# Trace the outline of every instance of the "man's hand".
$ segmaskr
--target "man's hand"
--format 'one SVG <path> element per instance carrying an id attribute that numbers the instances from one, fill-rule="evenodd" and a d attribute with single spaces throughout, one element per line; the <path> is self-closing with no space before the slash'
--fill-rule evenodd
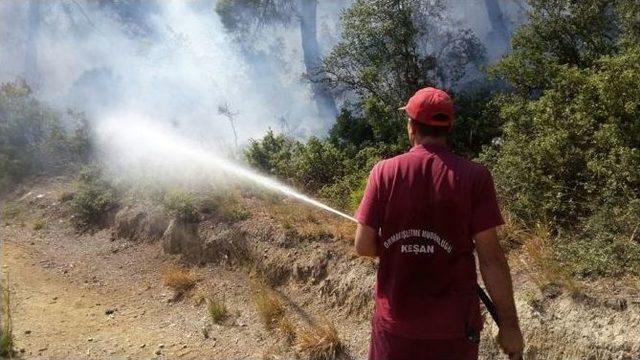
<path id="1" fill-rule="evenodd" d="M 475 235 L 475 243 L 478 256 L 481 274 L 488 291 L 495 305 L 499 321 L 499 330 L 498 341 L 504 352 L 509 355 L 510 359 L 521 359 L 524 346 L 523 337 L 519 327 L 516 309 L 513 297 L 512 283 L 509 266 L 499 243 L 495 227 L 480 232 Z"/>
<path id="2" fill-rule="evenodd" d="M 522 334 L 520 329 L 518 325 L 512 326 L 505 325 L 499 328 L 498 338 L 498 342 L 503 351 L 508 355 L 510 360 L 518 360 L 522 359 L 524 347 L 524 343 Z"/>

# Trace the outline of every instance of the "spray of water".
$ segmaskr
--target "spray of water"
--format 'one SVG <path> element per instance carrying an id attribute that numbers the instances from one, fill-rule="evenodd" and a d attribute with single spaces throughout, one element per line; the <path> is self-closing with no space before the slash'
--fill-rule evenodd
<path id="1" fill-rule="evenodd" d="M 138 115 L 132 114 L 122 114 L 110 117 L 101 123 L 97 130 L 98 144 L 105 163 L 113 165 L 120 176 L 125 175 L 135 167 L 144 166 L 144 171 L 153 176 L 177 178 L 181 176 L 190 176 L 196 170 L 199 176 L 203 175 L 211 179 L 217 179 L 245 181 L 269 190 L 277 192 L 350 220 L 356 222 L 355 218 L 307 196 L 281 183 L 235 163 L 219 155 L 221 151 L 201 145 L 177 134 L 178 130 L 165 128 Z"/>

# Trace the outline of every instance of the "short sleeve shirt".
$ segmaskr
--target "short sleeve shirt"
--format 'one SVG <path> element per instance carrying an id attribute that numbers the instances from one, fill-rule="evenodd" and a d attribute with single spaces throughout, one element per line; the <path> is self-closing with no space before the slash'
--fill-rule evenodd
<path id="1" fill-rule="evenodd" d="M 477 288 L 473 236 L 479 232 L 503 224 L 491 175 L 485 167 L 452 153 L 445 147 L 419 144 L 406 153 L 380 162 L 371 170 L 363 198 L 355 216 L 359 222 L 378 230 L 377 247 L 380 261 L 376 281 L 374 322 L 393 333 L 410 338 L 441 339 L 465 337 L 471 327 L 479 329 L 481 325 Z"/>

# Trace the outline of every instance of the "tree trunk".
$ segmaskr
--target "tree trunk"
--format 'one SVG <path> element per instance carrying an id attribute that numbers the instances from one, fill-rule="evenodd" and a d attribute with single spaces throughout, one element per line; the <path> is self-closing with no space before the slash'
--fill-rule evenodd
<path id="1" fill-rule="evenodd" d="M 35 90 L 39 85 L 40 78 L 38 68 L 38 40 L 40 28 L 40 23 L 41 5 L 40 0 L 30 0 L 28 6 L 27 40 L 25 56 L 25 78 L 30 86 Z"/>
<path id="2" fill-rule="evenodd" d="M 321 66 L 321 59 L 317 36 L 316 24 L 317 0 L 299 0 L 300 26 L 302 47 L 305 67 L 308 75 L 310 79 L 313 93 L 319 112 L 322 117 L 329 117 L 334 118 L 338 115 L 335 101 L 327 86 L 323 81 L 327 77 Z"/>

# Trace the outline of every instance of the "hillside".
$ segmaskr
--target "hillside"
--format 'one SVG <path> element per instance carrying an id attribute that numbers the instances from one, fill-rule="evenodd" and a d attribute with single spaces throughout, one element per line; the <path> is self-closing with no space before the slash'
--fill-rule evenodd
<path id="1" fill-rule="evenodd" d="M 27 359 L 179 358 L 184 359 L 215 358 L 281 359 L 294 357 L 356 359 L 366 358 L 375 262 L 356 257 L 351 248 L 353 225 L 284 199 L 241 189 L 231 191 L 213 208 L 199 207 L 196 221 L 184 222 L 150 199 L 129 195 L 105 218 L 104 227 L 78 232 L 69 204 L 77 189 L 71 177 L 44 178 L 27 183 L 3 199 L 4 215 L 0 235 L 4 242 L 3 255 L 4 272 L 8 277 L 17 356 Z M 640 304 L 638 279 L 600 280 L 596 283 L 550 282 L 543 262 L 532 257 L 536 252 L 517 245 L 517 237 L 532 236 L 506 227 L 503 235 L 508 238 L 518 306 L 527 343 L 526 359 L 634 359 L 640 356 Z M 499 358 L 492 340 L 496 329 L 487 321 L 482 344 L 482 359 Z"/>

